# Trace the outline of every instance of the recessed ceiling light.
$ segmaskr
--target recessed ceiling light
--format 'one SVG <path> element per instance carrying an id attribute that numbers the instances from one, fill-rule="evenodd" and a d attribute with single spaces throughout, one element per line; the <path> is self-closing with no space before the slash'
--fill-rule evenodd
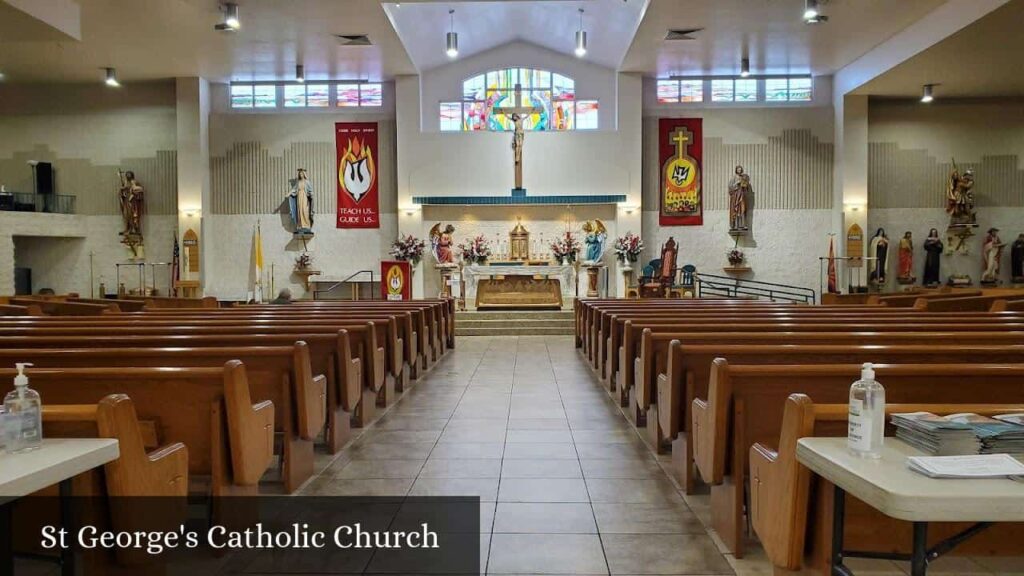
<path id="1" fill-rule="evenodd" d="M 575 55 L 581 58 L 585 56 L 587 52 L 587 33 L 583 28 L 583 19 L 584 9 L 580 8 L 579 11 L 579 20 L 580 18 L 579 28 L 575 34 Z"/>
<path id="2" fill-rule="evenodd" d="M 117 78 L 116 68 L 109 67 L 105 69 L 105 85 L 112 87 L 120 87 L 121 85 Z"/>
<path id="3" fill-rule="evenodd" d="M 454 31 L 454 9 L 449 9 L 450 23 L 450 30 L 446 35 L 446 53 L 449 58 L 455 58 L 458 54 L 458 37 L 457 32 Z"/>
<path id="4" fill-rule="evenodd" d="M 921 103 L 930 103 L 934 101 L 934 97 L 933 92 L 934 84 L 924 84 L 922 91 Z"/>
<path id="5" fill-rule="evenodd" d="M 750 63 L 749 58 L 743 58 L 741 62 L 741 69 L 740 76 L 745 78 L 750 76 Z"/>

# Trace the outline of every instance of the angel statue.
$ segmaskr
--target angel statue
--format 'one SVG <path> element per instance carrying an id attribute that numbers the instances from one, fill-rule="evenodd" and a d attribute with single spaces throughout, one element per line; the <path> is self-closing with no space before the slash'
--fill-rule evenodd
<path id="1" fill-rule="evenodd" d="M 950 216 L 950 226 L 977 226 L 973 189 L 974 183 L 974 172 L 968 168 L 962 175 L 954 160 L 953 167 L 947 186 L 946 199 L 946 211 Z"/>
<path id="2" fill-rule="evenodd" d="M 443 267 L 455 266 L 453 247 L 453 234 L 456 228 L 451 224 L 447 224 L 442 230 L 440 221 L 430 229 L 429 235 L 432 251 L 438 266 Z"/>
<path id="3" fill-rule="evenodd" d="M 584 263 L 594 264 L 600 261 L 606 248 L 608 235 L 607 230 L 603 223 L 600 219 L 584 222 L 582 229 L 586 234 L 584 242 L 586 246 L 586 250 Z"/>

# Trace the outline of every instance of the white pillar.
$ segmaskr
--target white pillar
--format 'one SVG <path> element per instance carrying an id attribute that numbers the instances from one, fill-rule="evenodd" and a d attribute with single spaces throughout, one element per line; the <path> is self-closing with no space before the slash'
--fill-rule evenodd
<path id="1" fill-rule="evenodd" d="M 212 269 L 207 265 L 212 247 L 205 245 L 203 228 L 208 220 L 211 207 L 211 196 L 209 142 L 210 92 L 209 82 L 205 78 L 194 77 L 176 78 L 177 147 L 178 221 L 178 238 L 180 244 L 186 231 L 191 228 L 199 235 L 200 269 L 198 278 L 189 276 L 183 262 L 182 279 L 200 280 L 201 294 L 207 282 L 207 272 Z"/>

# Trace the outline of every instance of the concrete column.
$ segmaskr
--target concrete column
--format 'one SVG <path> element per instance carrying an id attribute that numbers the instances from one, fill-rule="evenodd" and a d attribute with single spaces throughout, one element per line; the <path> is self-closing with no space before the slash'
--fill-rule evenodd
<path id="1" fill-rule="evenodd" d="M 422 218 L 422 210 L 412 204 L 413 191 L 410 180 L 410 175 L 414 169 L 417 155 L 414 149 L 415 144 L 420 141 L 419 134 L 421 129 L 420 90 L 420 76 L 402 76 L 395 79 L 397 161 L 397 187 L 398 235 L 412 234 L 425 240 L 426 231 Z M 424 298 L 424 280 L 426 274 L 436 274 L 429 257 L 425 257 L 423 262 L 418 265 L 413 273 L 412 292 L 414 298 Z"/>
<path id="2" fill-rule="evenodd" d="M 202 294 L 206 284 L 209 259 L 212 247 L 205 244 L 203 239 L 207 237 L 203 229 L 212 205 L 211 196 L 209 143 L 210 89 L 207 79 L 196 77 L 176 78 L 177 147 L 178 221 L 178 238 L 180 244 L 189 228 L 199 235 L 200 266 L 198 275 L 189 272 L 185 260 L 185 247 L 182 246 L 181 279 L 186 280 L 199 280 Z"/>
<path id="3" fill-rule="evenodd" d="M 615 236 L 621 236 L 630 231 L 642 237 L 642 208 L 643 132 L 643 101 L 642 76 L 631 73 L 619 73 L 617 77 L 617 93 L 616 128 L 620 137 L 619 157 L 629 173 L 629 189 L 623 191 L 627 198 L 626 202 L 619 206 L 616 212 Z M 614 276 L 609 283 L 610 296 L 626 296 L 626 287 L 621 265 L 613 264 L 610 271 Z M 639 261 L 634 267 L 643 266 Z M 634 279 L 639 272 L 635 268 Z M 614 242 L 615 238 L 610 238 L 608 242 Z"/>

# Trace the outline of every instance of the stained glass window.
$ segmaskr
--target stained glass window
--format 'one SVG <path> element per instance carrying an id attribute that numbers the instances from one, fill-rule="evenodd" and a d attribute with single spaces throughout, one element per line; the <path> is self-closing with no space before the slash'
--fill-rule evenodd
<path id="1" fill-rule="evenodd" d="M 599 103 L 595 100 L 581 100 L 576 103 L 576 130 L 592 130 L 598 128 L 598 117 Z"/>
<path id="2" fill-rule="evenodd" d="M 359 105 L 359 84 L 336 84 L 336 101 L 338 107 L 355 107 Z"/>
<path id="3" fill-rule="evenodd" d="M 360 85 L 360 94 L 359 105 L 365 107 L 378 107 L 382 105 L 382 86 L 378 83 L 368 83 Z"/>
<path id="4" fill-rule="evenodd" d="M 284 85 L 284 107 L 306 107 L 306 87 L 303 83 L 296 85 Z"/>
<path id="5" fill-rule="evenodd" d="M 757 87 L 758 81 L 754 79 L 736 79 L 734 84 L 735 90 L 735 102 L 756 102 L 758 98 L 757 91 Z"/>
<path id="6" fill-rule="evenodd" d="M 440 131 L 460 131 L 462 128 L 462 111 L 461 102 L 444 102 L 440 104 Z"/>
<path id="7" fill-rule="evenodd" d="M 249 84 L 242 85 L 231 85 L 230 91 L 231 93 L 231 104 L 232 108 L 249 108 L 253 107 L 253 85 Z"/>
<path id="8" fill-rule="evenodd" d="M 712 102 L 732 102 L 734 99 L 734 87 L 732 79 L 715 79 L 711 81 L 711 90 Z"/>
<path id="9" fill-rule="evenodd" d="M 680 82 L 677 80 L 657 80 L 657 101 L 660 103 L 676 103 L 680 101 Z"/>
<path id="10" fill-rule="evenodd" d="M 789 78 L 789 89 L 788 91 L 789 101 L 810 101 L 812 98 L 812 78 Z"/>
<path id="11" fill-rule="evenodd" d="M 680 83 L 680 101 L 685 103 L 690 102 L 703 102 L 704 96 L 704 84 L 703 80 L 682 80 Z"/>
<path id="12" fill-rule="evenodd" d="M 765 100 L 771 102 L 776 102 L 780 101 L 784 102 L 788 100 L 788 79 L 784 78 L 770 78 L 765 80 Z"/>
<path id="13" fill-rule="evenodd" d="M 576 99 L 575 84 L 571 78 L 545 70 L 529 68 L 509 68 L 502 70 L 494 70 L 468 78 L 463 82 L 461 103 L 449 102 L 441 103 L 440 122 L 443 130 L 453 130 L 450 117 L 455 114 L 455 104 L 461 104 L 462 130 L 467 131 L 487 130 L 492 131 L 511 131 L 515 127 L 510 117 L 503 112 L 503 108 L 528 107 L 533 109 L 523 121 L 523 129 L 534 131 L 554 130 L 559 131 L 576 129 L 580 126 Z M 522 96 L 517 100 L 515 88 L 518 84 Z M 596 129 L 596 114 L 591 121 Z"/>
<path id="14" fill-rule="evenodd" d="M 327 107 L 330 105 L 329 86 L 328 84 L 306 84 L 306 103 L 308 107 Z"/>
<path id="15" fill-rule="evenodd" d="M 254 106 L 257 108 L 273 108 L 277 106 L 277 85 L 254 85 L 253 88 Z"/>

